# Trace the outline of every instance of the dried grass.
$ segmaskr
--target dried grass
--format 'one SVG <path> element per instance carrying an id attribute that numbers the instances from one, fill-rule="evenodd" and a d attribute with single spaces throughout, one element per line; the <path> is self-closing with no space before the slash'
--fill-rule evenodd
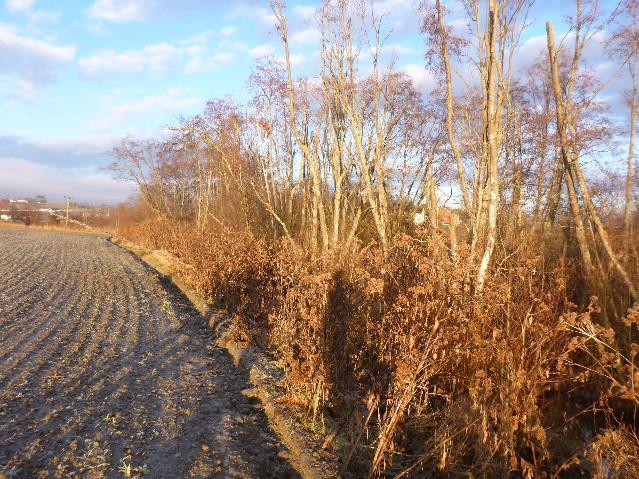
<path id="1" fill-rule="evenodd" d="M 638 310 L 632 310 L 624 319 L 631 354 L 624 355 L 613 331 L 596 326 L 597 307 L 581 311 L 569 301 L 568 291 L 576 288 L 570 268 L 561 260 L 550 266 L 532 244 L 502 258 L 481 295 L 473 294 L 466 276 L 471 267 L 469 253 L 462 248 L 453 260 L 446 251 L 444 239 L 423 232 L 397 237 L 387 258 L 375 245 L 358 246 L 312 261 L 308 252 L 283 241 L 269 243 L 247 232 L 219 229 L 202 233 L 187 225 L 155 220 L 129 228 L 123 234 L 152 248 L 168 250 L 187 265 L 184 272 L 213 300 L 223 305 L 239 320 L 244 338 L 271 350 L 284 366 L 288 401 L 307 408 L 309 424 L 320 424 L 329 416 L 349 441 L 339 445 L 345 475 L 377 477 L 471 476 L 476 477 L 561 477 L 578 473 L 600 477 L 638 477 L 637 444 L 629 414 L 616 427 L 602 420 L 637 407 L 636 327 Z"/>

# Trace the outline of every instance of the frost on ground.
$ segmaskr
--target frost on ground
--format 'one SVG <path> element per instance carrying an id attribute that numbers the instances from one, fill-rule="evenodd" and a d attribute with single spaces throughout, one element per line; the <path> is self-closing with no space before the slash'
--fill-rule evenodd
<path id="1" fill-rule="evenodd" d="M 234 367 L 226 352 L 213 345 L 213 337 L 184 296 L 163 283 L 159 277 L 130 254 L 97 235 L 0 228 L 0 476 L 21 478 L 128 477 L 170 478 L 239 477 L 297 477 L 290 465 L 282 460 L 283 447 L 269 427 L 259 404 L 240 393 L 248 386 L 246 374 Z"/>

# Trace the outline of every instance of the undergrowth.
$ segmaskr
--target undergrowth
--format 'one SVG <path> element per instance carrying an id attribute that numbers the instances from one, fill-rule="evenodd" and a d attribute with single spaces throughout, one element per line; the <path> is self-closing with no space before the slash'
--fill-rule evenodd
<path id="1" fill-rule="evenodd" d="M 308 422 L 322 432 L 327 421 L 348 440 L 331 444 L 341 456 L 343 475 L 382 477 L 571 477 L 582 473 L 593 477 L 639 477 L 639 442 L 636 435 L 639 375 L 636 364 L 637 345 L 634 341 L 639 314 L 637 307 L 624 318 L 626 354 L 613 329 L 598 326 L 598 298 L 591 298 L 588 308 L 571 304 L 569 292 L 575 289 L 573 270 L 563 261 L 550 261 L 532 244 L 504 257 L 480 295 L 472 292 L 467 272 L 471 270 L 469 250 L 461 248 L 453 258 L 443 237 L 424 231 L 397 237 L 387 257 L 373 244 L 312 259 L 309 253 L 282 240 L 269 243 L 246 232 L 223 229 L 201 233 L 184 224 L 152 220 L 120 231 L 127 237 L 152 248 L 168 250 L 189 266 L 182 272 L 208 296 L 237 318 L 243 338 L 272 351 L 285 368 L 286 400 L 307 410 Z"/>

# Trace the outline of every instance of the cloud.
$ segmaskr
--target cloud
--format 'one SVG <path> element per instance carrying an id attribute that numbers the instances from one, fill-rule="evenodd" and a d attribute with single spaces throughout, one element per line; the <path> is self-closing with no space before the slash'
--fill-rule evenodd
<path id="1" fill-rule="evenodd" d="M 52 142 L 35 142 L 13 135 L 0 136 L 0 157 L 10 157 L 26 159 L 33 162 L 54 165 L 61 167 L 78 167 L 88 164 L 105 164 L 108 160 L 105 152 L 111 149 L 115 143 L 115 139 L 104 138 L 100 139 L 70 140 L 60 140 Z"/>
<path id="2" fill-rule="evenodd" d="M 76 51 L 75 47 L 69 45 L 63 46 L 56 45 L 39 39 L 19 35 L 12 27 L 4 24 L 0 24 L 0 59 L 6 55 L 37 57 L 42 59 L 56 61 L 66 61 L 71 60 L 74 56 Z"/>
<path id="3" fill-rule="evenodd" d="M 382 49 L 382 53 L 387 53 L 394 56 L 399 56 L 412 54 L 416 52 L 415 49 L 404 45 L 400 43 L 390 43 L 392 44 L 383 45 Z"/>
<path id="4" fill-rule="evenodd" d="M 148 5 L 146 1 L 142 0 L 97 0 L 90 5 L 86 13 L 91 19 L 106 21 L 116 23 L 121 23 L 137 21 L 142 21 L 147 18 L 148 10 Z"/>
<path id="5" fill-rule="evenodd" d="M 108 136 L 80 139 L 66 139 L 38 142 L 14 135 L 0 136 L 0 196 L 32 196 L 38 194 L 43 194 L 51 199 L 58 198 L 68 194 L 80 201 L 95 202 L 113 202 L 125 200 L 134 191 L 131 186 L 112 179 L 109 173 L 101 171 L 101 167 L 105 166 L 113 160 L 108 153 L 119 140 L 113 136 Z"/>
<path id="6" fill-rule="evenodd" d="M 301 5 L 295 5 L 292 10 L 295 15 L 300 18 L 304 20 L 311 20 L 317 11 L 317 7 L 313 6 Z"/>
<path id="7" fill-rule="evenodd" d="M 70 194 L 81 201 L 105 202 L 120 201 L 129 196 L 132 191 L 130 186 L 114 180 L 106 173 L 100 171 L 100 166 L 105 166 L 112 160 L 107 153 L 118 140 L 109 138 L 59 140 L 44 142 L 36 142 L 13 135 L 0 136 L 0 197 L 7 195 L 16 196 L 42 194 L 51 198 L 59 198 L 66 194 Z"/>
<path id="8" fill-rule="evenodd" d="M 235 54 L 231 52 L 218 52 L 211 55 L 194 55 L 187 63 L 184 68 L 185 73 L 191 74 L 195 74 L 218 69 L 224 66 L 232 63 L 235 59 Z"/>
<path id="9" fill-rule="evenodd" d="M 316 28 L 312 27 L 299 31 L 295 32 L 291 34 L 291 41 L 293 45 L 298 44 L 303 44 L 318 43 L 320 39 L 320 31 Z"/>
<path id="10" fill-rule="evenodd" d="M 238 2 L 238 3 L 230 14 L 230 18 L 243 17 L 252 20 L 256 20 L 260 26 L 268 28 L 276 27 L 277 20 L 271 9 L 252 5 L 245 4 Z"/>
<path id="11" fill-rule="evenodd" d="M 179 87 L 175 87 L 162 94 L 148 95 L 138 100 L 122 102 L 115 104 L 105 105 L 106 111 L 99 112 L 93 119 L 90 124 L 90 128 L 94 130 L 102 131 L 111 129 L 116 126 L 121 127 L 129 123 L 136 118 L 148 118 L 149 114 L 156 115 L 172 115 L 176 116 L 182 113 L 186 109 L 203 104 L 203 100 L 199 97 L 185 91 Z"/>
<path id="12" fill-rule="evenodd" d="M 6 0 L 5 5 L 8 11 L 13 12 L 23 12 L 28 10 L 32 8 L 35 0 Z"/>
<path id="13" fill-rule="evenodd" d="M 272 44 L 262 44 L 250 49 L 249 50 L 249 56 L 254 59 L 263 57 L 274 54 L 275 49 Z"/>
<path id="14" fill-rule="evenodd" d="M 124 200 L 134 192 L 133 185 L 115 180 L 108 174 L 92 169 L 63 168 L 37 163 L 23 158 L 7 157 L 0 157 L 0 196 L 27 196 L 42 194 L 50 198 L 61 198 L 65 195 L 72 195 L 77 201 L 96 202 L 115 202 Z"/>
<path id="15" fill-rule="evenodd" d="M 6 88 L 5 94 L 8 99 L 21 101 L 32 102 L 36 101 L 39 95 L 39 89 L 35 83 L 26 79 L 15 76 L 5 75 L 0 74 L 0 84 L 4 84 Z M 0 111 L 4 111 L 4 108 L 0 107 Z"/>
<path id="16" fill-rule="evenodd" d="M 268 27 L 272 27 L 277 25 L 277 20 L 273 12 L 267 9 L 263 8 L 259 8 L 255 10 L 255 15 L 260 23 Z"/>
<path id="17" fill-rule="evenodd" d="M 85 75 L 92 77 L 100 77 L 106 74 L 119 74 L 124 73 L 139 74 L 147 72 L 156 73 L 166 72 L 171 68 L 178 67 L 188 74 L 200 73 L 219 69 L 230 64 L 235 60 L 237 52 L 245 50 L 245 46 L 240 42 L 233 41 L 227 38 L 233 34 L 235 27 L 227 27 L 218 32 L 206 31 L 173 44 L 165 42 L 149 45 L 139 49 L 132 49 L 118 52 L 108 49 L 79 59 L 78 64 Z M 217 37 L 218 43 L 213 43 Z"/>
<path id="18" fill-rule="evenodd" d="M 172 64 L 178 61 L 181 54 L 180 49 L 168 43 L 163 43 L 165 42 L 147 46 L 139 50 L 128 50 L 121 52 L 115 52 L 111 50 L 107 50 L 90 56 L 79 59 L 78 63 L 86 75 L 95 76 L 104 73 L 140 73 L 146 70 L 153 72 L 159 72 L 164 71 Z"/>
<path id="19" fill-rule="evenodd" d="M 417 89 L 423 92 L 432 90 L 436 83 L 436 81 L 431 72 L 427 70 L 423 64 L 407 64 L 400 69 L 410 78 Z"/>
<path id="20" fill-rule="evenodd" d="M 5 91 L 3 92 L 6 96 L 30 100 L 35 98 L 40 87 L 44 84 L 53 80 L 58 68 L 75 57 L 76 49 L 73 45 L 59 45 L 32 37 L 21 35 L 13 27 L 0 23 L 0 70 L 4 79 Z"/>
<path id="21" fill-rule="evenodd" d="M 395 36 L 412 36 L 415 32 L 419 31 L 419 26 L 421 19 L 418 9 L 419 2 L 416 0 L 373 0 L 372 5 L 376 16 L 382 16 L 384 21 L 384 28 L 388 31 L 392 31 Z M 457 2 L 445 2 L 448 4 Z"/>
<path id="22" fill-rule="evenodd" d="M 305 55 L 303 54 L 299 54 L 291 53 L 289 59 L 290 57 L 291 67 L 300 67 L 308 63 L 311 58 L 316 58 L 319 52 L 313 52 L 310 54 Z M 277 61 L 285 65 L 285 57 L 283 54 L 276 57 Z"/>
<path id="23" fill-rule="evenodd" d="M 61 16 L 60 11 L 51 11 L 39 9 L 34 9 L 35 4 L 35 0 L 5 0 L 5 8 L 11 13 L 24 15 L 29 21 L 30 26 L 45 22 L 54 23 L 58 21 Z"/>
<path id="24" fill-rule="evenodd" d="M 233 26 L 234 25 L 230 25 L 228 26 L 222 27 L 219 31 L 220 36 L 225 37 L 229 37 L 233 35 L 237 32 L 237 27 Z"/>
<path id="25" fill-rule="evenodd" d="M 583 52 L 582 59 L 582 66 L 591 68 L 600 73 L 605 73 L 601 70 L 610 70 L 613 62 L 605 50 L 605 44 L 609 37 L 608 33 L 604 31 L 599 31 L 593 35 Z M 514 57 L 514 71 L 524 73 L 529 66 L 541 56 L 547 59 L 547 35 L 531 36 L 520 45 Z M 559 32 L 555 32 L 555 45 L 558 51 L 565 51 L 571 56 L 574 48 L 575 37 L 573 32 L 565 33 Z M 603 74 L 600 79 L 604 80 L 606 78 Z"/>

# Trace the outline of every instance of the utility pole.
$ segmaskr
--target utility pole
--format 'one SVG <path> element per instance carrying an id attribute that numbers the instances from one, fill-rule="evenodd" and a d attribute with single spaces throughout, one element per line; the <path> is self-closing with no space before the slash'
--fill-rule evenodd
<path id="1" fill-rule="evenodd" d="M 69 216 L 69 205 L 71 198 L 72 197 L 65 196 L 66 202 L 66 217 L 65 226 L 68 226 Z"/>

